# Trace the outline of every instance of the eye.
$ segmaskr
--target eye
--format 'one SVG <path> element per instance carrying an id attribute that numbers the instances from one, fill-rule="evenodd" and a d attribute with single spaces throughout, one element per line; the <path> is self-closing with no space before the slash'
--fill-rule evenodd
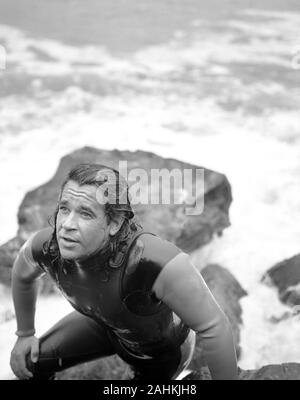
<path id="1" fill-rule="evenodd" d="M 88 218 L 92 218 L 92 216 L 89 212 L 85 211 L 81 211 L 80 213 L 83 217 Z"/>
<path id="2" fill-rule="evenodd" d="M 67 213 L 69 211 L 67 207 L 65 206 L 59 206 L 59 211 L 63 213 Z"/>

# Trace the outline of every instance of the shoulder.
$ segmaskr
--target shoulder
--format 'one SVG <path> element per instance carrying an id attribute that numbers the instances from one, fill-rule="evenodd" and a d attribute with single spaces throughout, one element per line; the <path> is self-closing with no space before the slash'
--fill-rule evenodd
<path id="1" fill-rule="evenodd" d="M 151 315 L 158 312 L 162 306 L 161 303 L 155 296 L 152 289 L 154 283 L 161 272 L 166 265 L 182 251 L 172 243 L 159 237 L 149 233 L 143 232 L 140 236 L 133 240 L 128 253 L 125 267 L 122 273 L 121 286 L 121 299 L 130 311 L 138 315 Z"/>
<path id="2" fill-rule="evenodd" d="M 49 241 L 51 237 L 53 232 L 53 228 L 49 227 L 47 227 L 35 233 L 32 237 L 30 242 L 32 255 L 34 260 L 38 262 L 43 253 L 43 246 L 45 242 Z"/>
<path id="3" fill-rule="evenodd" d="M 182 252 L 178 247 L 171 242 L 149 233 L 143 233 L 133 242 L 130 248 L 127 260 L 127 264 L 124 273 L 123 284 L 127 291 L 131 289 L 137 289 L 137 287 L 144 291 L 150 291 L 154 282 L 159 274 L 167 263 Z"/>
<path id="4" fill-rule="evenodd" d="M 42 272 L 46 272 L 41 268 L 40 261 L 40 254 L 42 256 L 43 244 L 46 240 L 50 238 L 51 232 L 51 228 L 46 228 L 35 233 L 31 235 L 23 245 L 20 250 L 14 268 L 14 273 L 18 274 L 22 279 L 26 280 L 34 278 L 40 276 Z"/>
<path id="5" fill-rule="evenodd" d="M 128 266 L 135 264 L 138 262 L 155 265 L 160 269 L 164 267 L 169 261 L 181 252 L 181 251 L 176 245 L 169 241 L 161 238 L 153 234 L 147 233 L 143 233 L 134 241 L 129 253 Z"/>

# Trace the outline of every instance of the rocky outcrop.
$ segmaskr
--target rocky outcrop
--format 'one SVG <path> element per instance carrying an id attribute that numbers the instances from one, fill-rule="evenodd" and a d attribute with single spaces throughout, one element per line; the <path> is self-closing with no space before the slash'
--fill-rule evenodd
<path id="1" fill-rule="evenodd" d="M 49 218 L 53 215 L 59 192 L 60 187 L 68 171 L 78 163 L 87 162 L 97 162 L 118 169 L 120 160 L 126 160 L 128 164 L 128 175 L 133 168 L 143 168 L 149 177 L 151 169 L 166 169 L 170 171 L 176 169 L 180 170 L 191 169 L 195 177 L 196 169 L 200 167 L 172 159 L 165 159 L 152 153 L 140 151 L 133 152 L 115 150 L 111 151 L 101 150 L 89 147 L 85 147 L 63 157 L 55 174 L 49 182 L 26 194 L 19 208 L 18 217 L 19 228 L 16 237 L 0 247 L 0 281 L 9 284 L 9 270 L 21 245 L 29 236 L 33 232 L 47 226 Z M 186 215 L 184 204 L 135 205 L 135 210 L 145 228 L 175 243 L 184 251 L 189 252 L 209 242 L 215 234 L 221 234 L 224 229 L 230 225 L 228 211 L 232 200 L 230 184 L 225 176 L 219 173 L 205 169 L 204 204 L 204 210 L 200 215 L 192 216 Z M 187 189 L 191 193 L 195 194 L 195 178 Z M 173 192 L 171 184 L 171 196 Z M 147 186 L 150 187 L 151 180 Z"/>
<path id="2" fill-rule="evenodd" d="M 262 278 L 262 282 L 268 285 L 274 285 L 278 290 L 280 300 L 286 304 L 292 306 L 300 306 L 300 255 L 296 255 L 277 264 L 271 268 L 264 274 Z"/>
<path id="3" fill-rule="evenodd" d="M 284 363 L 279 365 L 273 364 L 275 365 L 268 365 L 261 368 L 257 370 L 240 370 L 239 379 L 242 380 L 300 380 L 300 363 Z"/>
<path id="4" fill-rule="evenodd" d="M 238 379 L 241 380 L 300 380 L 300 364 L 296 363 L 283 363 L 285 364 L 271 365 L 267 365 L 255 370 L 244 370 L 238 367 Z M 185 379 L 192 380 L 211 380 L 211 377 L 207 368 L 203 367 L 193 372 Z"/>
<path id="5" fill-rule="evenodd" d="M 128 380 L 128 370 L 126 365 L 118 356 L 113 356 L 105 359 L 97 360 L 74 367 L 57 374 L 57 379 L 60 380 Z M 267 365 L 255 370 L 244 370 L 239 367 L 239 380 L 300 380 L 300 364 L 296 363 L 282 363 L 284 364 L 272 365 Z M 189 376 L 184 379 L 188 380 L 211 380 L 210 374 L 206 366 L 200 366 L 200 367 L 192 371 Z"/>

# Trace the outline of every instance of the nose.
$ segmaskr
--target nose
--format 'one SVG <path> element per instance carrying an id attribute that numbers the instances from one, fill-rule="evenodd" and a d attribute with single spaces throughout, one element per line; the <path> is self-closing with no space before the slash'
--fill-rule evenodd
<path id="1" fill-rule="evenodd" d="M 62 222 L 61 226 L 66 230 L 73 230 L 77 228 L 77 224 L 76 217 L 74 213 L 75 212 L 71 212 L 66 216 Z"/>

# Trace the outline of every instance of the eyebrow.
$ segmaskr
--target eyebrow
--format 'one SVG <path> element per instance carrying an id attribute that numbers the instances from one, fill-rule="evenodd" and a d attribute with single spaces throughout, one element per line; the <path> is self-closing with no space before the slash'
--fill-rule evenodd
<path id="1" fill-rule="evenodd" d="M 80 206 L 80 209 L 83 210 L 87 211 L 91 213 L 96 216 L 96 215 L 95 211 L 91 208 L 87 206 Z"/>
<path id="2" fill-rule="evenodd" d="M 83 210 L 87 211 L 95 215 L 96 217 L 96 212 L 91 208 L 88 206 L 82 205 L 81 204 L 80 209 Z M 58 204 L 59 206 L 64 205 L 69 205 L 69 201 L 67 200 L 60 200 Z"/>

